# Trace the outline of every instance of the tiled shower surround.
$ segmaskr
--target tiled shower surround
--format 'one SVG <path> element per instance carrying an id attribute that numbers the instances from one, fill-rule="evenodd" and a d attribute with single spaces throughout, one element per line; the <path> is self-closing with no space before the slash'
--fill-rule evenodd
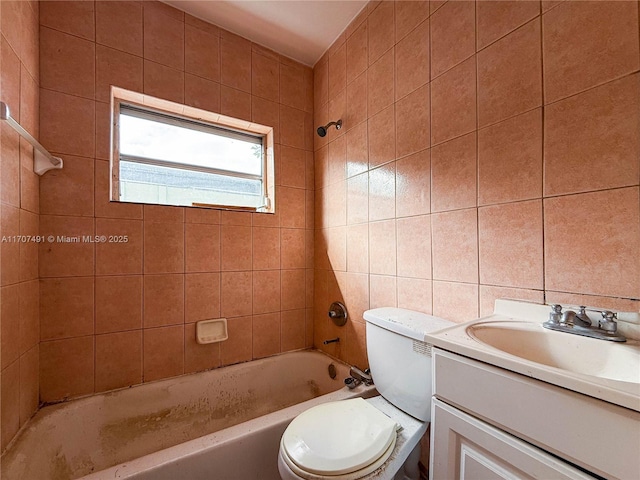
<path id="1" fill-rule="evenodd" d="M 636 311 L 640 308 L 640 216 L 639 212 L 640 100 L 638 1 L 570 1 L 526 1 L 370 2 L 314 67 L 315 125 L 343 118 L 343 128 L 314 139 L 316 196 L 314 337 L 316 346 L 349 361 L 365 363 L 365 331 L 361 313 L 369 307 L 395 306 L 419 310 L 459 322 L 492 313 L 495 297 L 552 302 L 567 302 Z M 326 304 L 342 298 L 355 320 L 342 330 L 325 317 Z M 323 346 L 320 340 L 341 336 L 341 343 Z"/>
<path id="2" fill-rule="evenodd" d="M 495 297 L 581 303 L 637 311 L 640 307 L 640 79 L 638 2 L 526 1 L 370 2 L 312 69 L 159 2 L 73 1 L 22 2 L 1 0 L 2 98 L 26 127 L 36 133 L 46 148 L 64 159 L 65 168 L 38 178 L 31 172 L 30 155 L 3 127 L 1 173 L 2 235 L 20 232 L 60 235 L 129 235 L 127 244 L 44 244 L 39 247 L 2 244 L 2 449 L 41 402 L 51 402 L 257 358 L 313 345 L 361 367 L 366 366 L 364 309 L 398 305 L 460 321 L 490 313 Z M 275 127 L 277 186 L 275 215 L 108 203 L 109 93 L 110 84 Z M 229 341 L 202 347 L 194 342 L 195 321 L 222 316 L 229 318 Z M 330 302 L 344 299 L 352 320 L 340 329 L 326 318 Z M 344 127 L 317 138 L 314 127 L 342 118 Z M 322 341 L 336 337 L 341 341 L 325 346 Z"/>

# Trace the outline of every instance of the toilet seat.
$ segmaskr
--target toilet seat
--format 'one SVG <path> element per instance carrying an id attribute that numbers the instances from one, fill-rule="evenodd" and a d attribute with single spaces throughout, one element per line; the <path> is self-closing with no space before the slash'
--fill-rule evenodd
<path id="1" fill-rule="evenodd" d="M 294 419 L 283 434 L 281 442 L 281 451 L 283 460 L 295 474 L 303 478 L 316 478 L 326 476 L 337 479 L 354 479 L 364 476 L 380 467 L 389 457 L 393 451 L 396 443 L 398 424 L 379 410 L 361 398 L 326 403 L 310 408 Z"/>

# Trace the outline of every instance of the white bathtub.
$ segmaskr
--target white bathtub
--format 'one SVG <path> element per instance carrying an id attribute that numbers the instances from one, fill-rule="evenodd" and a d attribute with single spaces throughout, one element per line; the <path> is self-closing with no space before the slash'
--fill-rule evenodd
<path id="1" fill-rule="evenodd" d="M 123 478 L 147 480 L 213 480 L 278 480 L 277 457 L 280 437 L 288 424 L 296 415 L 315 404 L 357 396 L 369 397 L 375 393 L 373 387 L 350 390 L 343 386 L 349 367 L 317 351 L 301 351 L 277 356 L 89 397 L 43 408 L 29 422 L 2 457 L 2 480 L 57 480 L 82 478 L 86 480 Z M 336 379 L 329 378 L 328 367 L 333 363 L 337 369 Z"/>

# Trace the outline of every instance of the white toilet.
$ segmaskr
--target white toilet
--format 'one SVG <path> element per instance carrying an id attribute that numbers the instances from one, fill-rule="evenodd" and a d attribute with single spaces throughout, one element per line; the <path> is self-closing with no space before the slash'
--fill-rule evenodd
<path id="1" fill-rule="evenodd" d="M 368 356 L 375 387 L 381 395 L 365 400 L 358 398 L 322 404 L 308 409 L 293 420 L 282 436 L 278 461 L 280 475 L 283 480 L 352 480 L 373 477 L 377 480 L 419 479 L 418 464 L 420 453 L 419 441 L 426 431 L 430 418 L 430 407 L 432 392 L 430 347 L 424 342 L 425 334 L 450 326 L 451 322 L 432 316 L 404 309 L 386 307 L 365 311 Z"/>

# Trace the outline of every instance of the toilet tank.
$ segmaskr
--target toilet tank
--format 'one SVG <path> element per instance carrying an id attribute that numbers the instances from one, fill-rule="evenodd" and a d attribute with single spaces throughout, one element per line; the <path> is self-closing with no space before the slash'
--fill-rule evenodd
<path id="1" fill-rule="evenodd" d="M 425 342 L 425 335 L 452 325 L 452 322 L 433 316 L 409 310 L 389 307 L 384 307 L 365 311 L 367 351 L 371 373 L 377 390 L 387 400 L 401 410 L 422 421 L 430 421 L 430 405 L 432 393 L 431 354 L 431 346 Z"/>

